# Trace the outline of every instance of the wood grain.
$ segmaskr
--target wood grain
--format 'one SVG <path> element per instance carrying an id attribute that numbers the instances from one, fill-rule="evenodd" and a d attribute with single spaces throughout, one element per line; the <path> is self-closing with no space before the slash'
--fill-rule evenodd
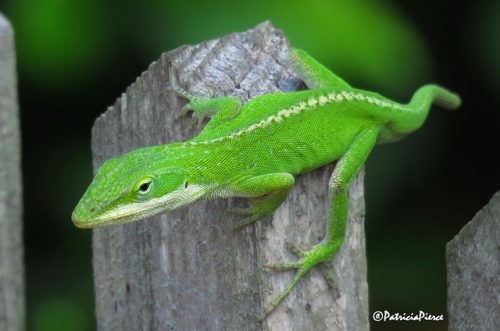
<path id="1" fill-rule="evenodd" d="M 470 222 L 464 226 L 461 230 L 446 246 L 447 277 L 448 285 L 448 305 L 449 330 L 455 331 L 462 330 L 500 330 L 500 324 L 500 192 L 497 192 L 486 206 L 478 212 Z"/>
<path id="2" fill-rule="evenodd" d="M 15 53 L 13 39 L 13 32 L 10 24 L 1 13 L 0 16 L 0 330 L 16 331 L 25 329 L 24 284 L 24 268 L 22 230 L 22 197 L 20 133 L 18 107 Z"/>

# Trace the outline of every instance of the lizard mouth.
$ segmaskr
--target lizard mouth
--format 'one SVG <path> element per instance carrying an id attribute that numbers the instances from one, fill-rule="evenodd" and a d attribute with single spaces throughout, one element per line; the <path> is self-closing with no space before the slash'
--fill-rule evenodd
<path id="1" fill-rule="evenodd" d="M 103 214 L 94 218 L 80 218 L 74 215 L 72 216 L 72 220 L 75 226 L 82 229 L 99 228 L 130 223 L 136 221 L 159 214 L 163 212 L 168 212 L 174 209 L 155 201 L 157 203 L 152 203 L 148 204 L 144 203 L 137 203 L 121 206 L 113 210 L 106 212 Z"/>
<path id="2" fill-rule="evenodd" d="M 145 202 L 137 202 L 116 207 L 115 209 L 106 212 L 94 218 L 79 217 L 78 206 L 72 216 L 72 221 L 76 227 L 84 229 L 104 227 L 129 223 L 136 221 L 162 213 L 173 211 L 189 204 L 203 197 L 207 191 L 206 188 L 200 185 L 192 185 L 187 188 L 181 187 L 161 197 L 149 200 Z"/>
<path id="3" fill-rule="evenodd" d="M 83 229 L 101 228 L 115 226 L 113 225 L 125 224 L 133 222 L 141 219 L 145 216 L 135 215 L 126 216 L 113 218 L 100 218 L 89 220 L 72 218 L 73 224 L 77 227 Z"/>

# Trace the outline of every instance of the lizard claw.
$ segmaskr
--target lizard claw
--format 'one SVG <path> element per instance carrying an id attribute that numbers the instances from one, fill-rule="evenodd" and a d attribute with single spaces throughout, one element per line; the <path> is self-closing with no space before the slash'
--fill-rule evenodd
<path id="1" fill-rule="evenodd" d="M 229 212 L 240 215 L 253 215 L 254 213 L 254 211 L 252 207 L 243 208 L 239 207 L 234 207 L 230 209 Z"/>
<path id="2" fill-rule="evenodd" d="M 178 119 L 184 116 L 190 111 L 192 110 L 190 106 L 190 102 L 182 107 L 180 111 L 175 114 L 175 119 Z"/>
<path id="3" fill-rule="evenodd" d="M 271 214 L 267 213 L 257 206 L 249 206 L 251 207 L 244 208 L 238 207 L 234 207 L 229 210 L 232 213 L 240 215 L 245 215 L 249 216 L 240 221 L 235 222 L 235 226 L 232 228 L 237 229 L 238 229 L 251 224 L 255 222 L 259 219 L 264 216 L 270 215 Z"/>
<path id="4" fill-rule="evenodd" d="M 255 222 L 259 219 L 259 217 L 255 215 L 254 215 L 247 217 L 240 221 L 235 222 L 233 226 L 234 231 L 235 230 L 240 229 Z"/>
<path id="5" fill-rule="evenodd" d="M 323 273 L 324 277 L 328 284 L 331 288 L 337 291 L 337 298 L 339 295 L 339 293 L 337 284 L 334 277 L 333 270 L 330 264 L 331 263 L 325 262 L 323 264 Z"/>
<path id="6" fill-rule="evenodd" d="M 198 120 L 197 125 L 198 129 L 199 128 L 204 117 L 199 120 L 198 111 L 196 105 L 192 102 L 197 98 L 191 94 L 186 90 L 179 85 L 172 65 L 170 65 L 169 70 L 170 84 L 170 88 L 176 95 L 180 97 L 188 100 L 189 102 L 181 108 L 181 110 L 174 115 L 175 119 L 178 119 L 186 115 L 188 112 L 193 111 L 193 117 Z"/>
<path id="7" fill-rule="evenodd" d="M 201 115 L 195 112 L 194 117 L 196 121 L 196 127 L 197 129 L 201 129 L 203 127 L 203 123 L 205 119 L 211 117 L 206 114 L 207 113 L 202 113 Z"/>
<path id="8" fill-rule="evenodd" d="M 260 267 L 267 269 L 277 271 L 286 271 L 300 268 L 300 266 L 299 262 L 289 262 L 287 263 L 283 263 L 269 264 L 263 265 Z"/>
<path id="9" fill-rule="evenodd" d="M 300 257 L 304 257 L 306 254 L 307 253 L 303 250 L 297 245 L 287 240 L 285 242 L 286 247 L 296 255 Z"/>

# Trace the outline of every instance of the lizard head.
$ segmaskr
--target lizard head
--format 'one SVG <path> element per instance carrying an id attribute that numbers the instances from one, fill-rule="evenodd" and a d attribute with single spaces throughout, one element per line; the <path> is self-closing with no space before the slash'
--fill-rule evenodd
<path id="1" fill-rule="evenodd" d="M 72 220 L 77 227 L 84 228 L 90 228 L 127 223 L 160 213 L 174 210 L 193 202 L 202 197 L 206 192 L 203 186 L 190 183 L 184 173 L 168 155 L 168 151 L 160 150 L 161 146 L 142 148 L 104 162 L 98 171 L 94 179 L 72 213 Z M 158 160 L 158 153 L 164 153 L 164 157 Z"/>

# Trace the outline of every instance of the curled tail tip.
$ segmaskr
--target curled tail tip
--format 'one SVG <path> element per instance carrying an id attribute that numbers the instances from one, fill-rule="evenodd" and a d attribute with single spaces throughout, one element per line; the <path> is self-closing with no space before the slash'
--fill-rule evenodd
<path id="1" fill-rule="evenodd" d="M 457 94 L 453 92 L 448 91 L 448 97 L 441 101 L 440 105 L 445 108 L 449 110 L 454 110 L 458 109 L 461 105 L 462 101 L 461 97 Z"/>
<path id="2" fill-rule="evenodd" d="M 461 106 L 462 102 L 461 97 L 457 94 L 446 90 L 447 94 L 435 99 L 436 104 L 437 104 L 442 107 L 449 110 L 455 110 L 459 108 Z"/>
<path id="3" fill-rule="evenodd" d="M 446 109 L 451 110 L 456 110 L 461 106 L 462 102 L 461 97 L 456 93 L 438 85 L 431 84 L 424 86 L 424 88 L 432 90 L 433 98 L 433 103 L 434 103 Z"/>
<path id="4" fill-rule="evenodd" d="M 462 104 L 462 100 L 460 96 L 457 94 L 455 94 L 456 99 L 456 103 L 452 106 L 451 110 L 455 110 L 459 108 Z"/>

